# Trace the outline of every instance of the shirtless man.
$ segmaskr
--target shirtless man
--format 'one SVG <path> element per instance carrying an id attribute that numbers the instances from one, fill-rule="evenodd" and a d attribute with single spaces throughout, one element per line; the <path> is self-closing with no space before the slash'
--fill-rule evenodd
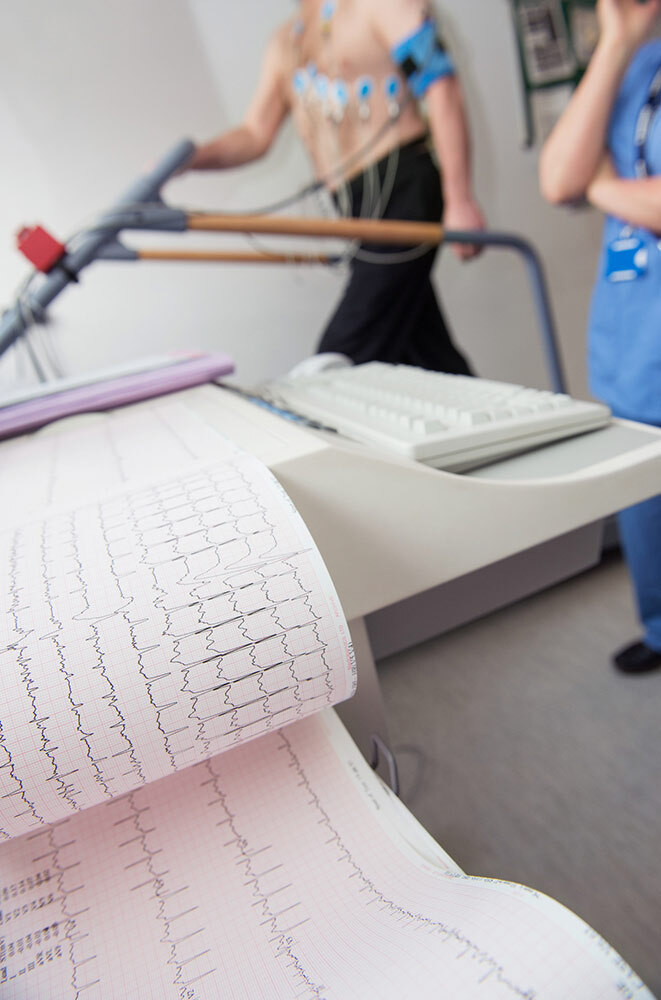
<path id="1" fill-rule="evenodd" d="M 472 193 L 468 131 L 460 87 L 425 0 L 299 0 L 295 14 L 274 33 L 266 52 L 257 89 L 241 125 L 198 147 L 187 169 L 201 170 L 233 168 L 265 155 L 287 115 L 291 114 L 319 179 L 329 186 L 339 212 L 352 215 L 426 221 L 443 220 L 446 229 L 481 229 L 485 223 Z M 429 277 L 437 251 L 361 245 L 353 258 L 351 275 L 342 299 L 319 344 L 319 352 L 340 352 L 357 363 L 372 360 L 414 364 L 436 370 L 469 373 L 468 363 L 451 342 Z M 455 250 L 463 260 L 475 255 L 474 247 L 460 246 Z M 442 184 L 430 152 L 429 131 L 442 175 Z M 428 122 L 418 103 L 425 98 Z"/>

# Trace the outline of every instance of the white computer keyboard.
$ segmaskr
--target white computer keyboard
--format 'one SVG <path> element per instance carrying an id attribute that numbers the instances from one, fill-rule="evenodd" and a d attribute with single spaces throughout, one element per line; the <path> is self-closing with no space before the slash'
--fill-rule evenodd
<path id="1" fill-rule="evenodd" d="M 565 395 L 482 379 L 427 371 L 409 366 L 374 362 L 291 379 L 286 377 L 269 383 L 262 391 L 263 397 L 275 406 L 308 419 L 353 439 L 438 468 L 460 472 L 549 442 L 605 426 L 610 418 L 610 410 L 601 404 L 579 401 Z"/>

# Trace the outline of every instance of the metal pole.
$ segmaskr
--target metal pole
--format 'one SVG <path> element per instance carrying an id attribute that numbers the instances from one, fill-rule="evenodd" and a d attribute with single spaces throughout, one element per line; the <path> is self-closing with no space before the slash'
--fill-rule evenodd
<path id="1" fill-rule="evenodd" d="M 566 392 L 566 383 L 549 292 L 542 261 L 533 245 L 521 237 L 511 234 L 499 232 L 469 231 L 461 232 L 445 231 L 444 242 L 454 244 L 465 244 L 508 248 L 520 253 L 526 261 L 542 335 L 542 341 L 554 391 L 562 393 Z"/>

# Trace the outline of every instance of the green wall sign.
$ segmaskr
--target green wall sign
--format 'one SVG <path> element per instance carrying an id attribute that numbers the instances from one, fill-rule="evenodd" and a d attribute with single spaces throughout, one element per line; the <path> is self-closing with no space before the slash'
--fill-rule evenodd
<path id="1" fill-rule="evenodd" d="M 532 110 L 532 102 L 535 92 L 555 87 L 577 84 L 586 68 L 598 38 L 598 25 L 594 0 L 512 0 L 526 110 L 526 145 L 531 146 L 534 141 L 534 124 Z"/>

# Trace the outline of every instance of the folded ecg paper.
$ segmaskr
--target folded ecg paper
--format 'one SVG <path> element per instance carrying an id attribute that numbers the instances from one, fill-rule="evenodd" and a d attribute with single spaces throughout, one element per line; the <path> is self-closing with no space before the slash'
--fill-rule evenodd
<path id="1" fill-rule="evenodd" d="M 450 1000 L 586 1000 L 651 997 L 630 968 L 585 924 L 558 904 L 525 887 L 465 876 L 367 767 L 331 707 L 354 693 L 356 673 L 349 633 L 331 580 L 303 522 L 270 472 L 215 431 L 191 403 L 174 397 L 9 441 L 0 447 L 0 584 L 5 611 L 0 620 L 0 997 L 15 1000 L 181 1000 L 443 998 Z"/>

